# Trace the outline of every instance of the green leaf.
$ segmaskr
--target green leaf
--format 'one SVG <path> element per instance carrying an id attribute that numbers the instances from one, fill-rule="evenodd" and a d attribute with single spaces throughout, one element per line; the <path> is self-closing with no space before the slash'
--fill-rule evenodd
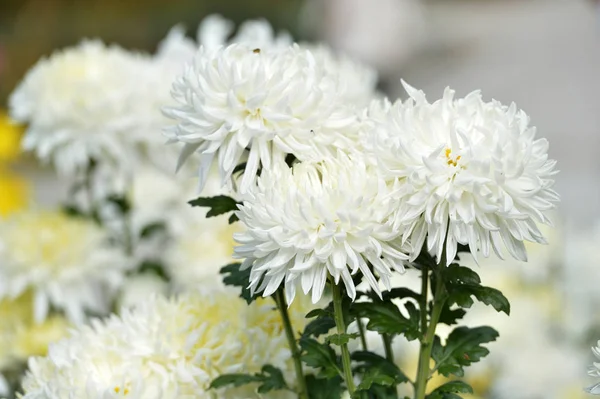
<path id="1" fill-rule="evenodd" d="M 196 199 L 189 201 L 188 204 L 195 207 L 208 207 L 211 209 L 207 212 L 206 217 L 212 217 L 221 215 L 230 212 L 238 210 L 238 202 L 232 198 L 228 196 L 222 195 L 211 197 L 200 197 Z M 231 217 L 230 222 L 231 224 Z"/>
<path id="2" fill-rule="evenodd" d="M 314 339 L 306 337 L 302 337 L 299 342 L 302 350 L 302 359 L 308 366 L 318 368 L 321 370 L 320 375 L 326 378 L 331 378 L 341 374 L 341 369 L 339 365 L 338 359 L 333 349 L 329 345 L 320 343 Z"/>
<path id="3" fill-rule="evenodd" d="M 430 394 L 426 396 L 426 399 L 453 399 L 460 398 L 460 396 L 454 394 L 458 393 L 473 394 L 473 390 L 470 385 L 462 381 L 455 380 L 446 383 L 440 386 L 433 390 Z"/>
<path id="4" fill-rule="evenodd" d="M 307 324 L 302 335 L 305 336 L 313 336 L 318 337 L 322 335 L 327 334 L 335 325 L 335 320 L 331 317 L 326 316 L 322 317 L 319 317 Z"/>
<path id="5" fill-rule="evenodd" d="M 163 264 L 157 261 L 145 260 L 140 264 L 136 273 L 142 274 L 145 273 L 151 273 L 155 274 L 160 277 L 164 280 L 168 281 L 169 277 L 165 271 Z"/>
<path id="6" fill-rule="evenodd" d="M 240 297 L 243 298 L 249 304 L 259 297 L 260 297 L 260 294 L 251 295 L 250 287 L 248 288 L 249 284 L 250 268 L 243 270 L 240 269 L 241 263 L 233 263 L 225 266 L 220 269 L 220 272 L 223 276 L 223 284 L 241 288 Z"/>
<path id="7" fill-rule="evenodd" d="M 112 195 L 111 195 L 105 199 L 106 203 L 111 204 L 123 215 L 127 215 L 130 212 L 131 208 L 130 204 L 128 200 L 125 196 L 114 194 Z"/>
<path id="8" fill-rule="evenodd" d="M 324 309 L 318 308 L 310 311 L 306 314 L 305 318 L 324 317 L 332 317 L 333 313 L 326 308 Z"/>
<path id="9" fill-rule="evenodd" d="M 342 384 L 343 380 L 339 375 L 329 379 L 319 378 L 313 375 L 307 375 L 306 379 L 309 396 L 310 399 L 340 399 L 344 391 Z"/>
<path id="10" fill-rule="evenodd" d="M 380 333 L 395 334 L 403 334 L 409 341 L 419 338 L 419 320 L 418 311 L 411 302 L 405 304 L 409 312 L 410 318 L 406 318 L 400 311 L 396 305 L 390 302 L 379 302 L 362 302 L 353 304 L 353 312 L 361 317 L 370 319 L 366 329 Z"/>
<path id="11" fill-rule="evenodd" d="M 419 302 L 420 298 L 420 294 L 417 293 L 407 288 L 398 287 L 382 293 L 383 301 L 387 301 L 391 299 L 400 298 L 402 299 L 407 298 L 412 298 Z"/>
<path id="12" fill-rule="evenodd" d="M 261 370 L 261 372 L 253 375 L 245 374 L 229 374 L 221 375 L 211 382 L 210 387 L 212 389 L 221 388 L 231 384 L 236 387 L 252 383 L 260 383 L 257 390 L 258 393 L 266 393 L 275 390 L 280 390 L 289 389 L 281 371 L 277 368 L 271 365 L 264 365 Z"/>
<path id="13" fill-rule="evenodd" d="M 459 308 L 455 309 L 451 309 L 449 304 L 447 302 L 444 306 L 440 315 L 439 322 L 445 324 L 449 326 L 456 324 L 458 320 L 462 319 L 466 314 L 466 310 Z"/>
<path id="14" fill-rule="evenodd" d="M 484 326 L 475 328 L 461 327 L 455 328 L 448 337 L 444 346 L 442 346 L 439 337 L 435 336 L 432 352 L 432 357 L 436 363 L 436 368 L 441 375 L 448 376 L 452 374 L 460 377 L 464 375 L 464 367 L 476 362 L 488 354 L 490 350 L 480 345 L 494 341 L 499 335 L 497 331 L 490 327 Z"/>
<path id="15" fill-rule="evenodd" d="M 452 264 L 443 270 L 444 280 L 451 283 L 456 282 L 470 284 L 475 284 L 477 285 L 481 283 L 481 279 L 477 273 L 471 269 L 467 267 L 461 266 L 457 264 Z"/>
<path id="16" fill-rule="evenodd" d="M 508 300 L 499 290 L 489 287 L 471 284 L 448 285 L 449 296 L 448 297 L 448 305 L 456 304 L 461 307 L 468 308 L 473 305 L 473 296 L 479 301 L 487 305 L 491 305 L 496 311 L 505 313 L 509 316 L 510 312 L 510 304 Z"/>
<path id="17" fill-rule="evenodd" d="M 147 225 L 141 230 L 140 235 L 141 238 L 148 238 L 156 234 L 161 234 L 166 232 L 167 228 L 166 224 L 163 222 L 155 222 Z"/>
<path id="18" fill-rule="evenodd" d="M 359 364 L 356 368 L 357 371 L 363 374 L 361 382 L 358 386 L 356 390 L 371 390 L 375 384 L 386 387 L 394 387 L 399 384 L 409 381 L 405 374 L 392 362 L 383 357 L 372 352 L 364 351 L 358 351 L 351 354 L 353 360 Z"/>
<path id="19" fill-rule="evenodd" d="M 230 224 L 232 224 L 236 222 L 237 221 L 239 221 L 239 217 L 234 213 L 229 217 L 228 222 Z"/>
<path id="20" fill-rule="evenodd" d="M 325 342 L 328 343 L 339 346 L 346 344 L 352 339 L 359 337 L 359 333 L 346 334 L 348 333 L 342 333 L 340 334 L 334 334 L 330 335 L 325 338 Z"/>

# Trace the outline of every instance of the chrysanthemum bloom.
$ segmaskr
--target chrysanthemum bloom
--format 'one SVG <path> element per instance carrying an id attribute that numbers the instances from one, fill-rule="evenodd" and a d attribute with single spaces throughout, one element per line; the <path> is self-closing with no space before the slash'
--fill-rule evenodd
<path id="1" fill-rule="evenodd" d="M 59 399 L 71 397 L 97 399 L 110 397 L 157 398 L 165 399 L 190 397 L 239 398 L 255 397 L 256 386 L 223 389 L 208 393 L 208 387 L 213 379 L 224 373 L 253 373 L 259 371 L 263 364 L 271 364 L 281 369 L 290 382 L 293 375 L 287 342 L 280 322 L 261 317 L 263 304 L 257 302 L 248 307 L 244 301 L 230 293 L 189 295 L 178 299 L 155 298 L 131 310 L 124 310 L 120 317 L 114 316 L 104 321 L 98 321 L 73 333 L 72 337 L 52 346 L 46 358 L 32 358 L 29 363 L 30 369 L 23 382 L 24 398 L 46 398 Z M 280 397 L 276 393 L 265 397 Z M 277 314 L 271 306 L 270 313 Z"/>
<path id="2" fill-rule="evenodd" d="M 69 176 L 87 167 L 90 160 L 111 162 L 115 167 L 124 168 L 136 153 L 131 151 L 128 135 L 139 124 L 138 97 L 140 84 L 139 79 L 145 60 L 116 46 L 108 47 L 98 41 L 84 41 L 78 46 L 60 51 L 38 62 L 27 74 L 22 82 L 11 95 L 9 100 L 11 118 L 28 125 L 23 142 L 24 149 L 35 151 L 40 160 L 52 162 L 60 173 Z"/>
<path id="3" fill-rule="evenodd" d="M 368 166 L 359 157 L 349 157 L 341 154 L 335 159 L 327 159 L 319 163 L 299 163 L 290 169 L 284 166 L 279 166 L 263 171 L 255 188 L 248 192 L 237 214 L 248 230 L 235 234 L 234 238 L 241 245 L 235 248 L 235 257 L 245 258 L 242 267 L 251 267 L 250 286 L 253 291 L 262 292 L 264 296 L 270 295 L 284 284 L 288 303 L 294 299 L 297 285 L 301 286 L 305 294 L 312 290 L 312 299 L 315 303 L 321 298 L 327 278 L 331 275 L 337 284 L 341 277 L 349 296 L 354 299 L 356 291 L 352 278 L 353 274 L 360 272 L 373 290 L 380 294 L 377 274 L 388 290 L 390 286 L 389 278 L 393 269 L 403 272 L 403 261 L 408 258 L 399 248 L 395 240 L 398 235 L 390 221 L 394 208 L 390 190 L 374 168 Z"/>
<path id="4" fill-rule="evenodd" d="M 177 126 L 166 131 L 171 141 L 186 143 L 180 158 L 180 164 L 195 151 L 201 152 L 201 165 L 200 178 L 202 187 L 211 164 L 216 159 L 223 182 L 229 178 L 237 165 L 246 160 L 245 170 L 240 185 L 240 192 L 246 191 L 254 181 L 259 168 L 269 169 L 275 160 L 284 158 L 286 154 L 294 154 L 299 160 L 318 159 L 335 153 L 337 149 L 354 149 L 357 140 L 359 124 L 355 111 L 341 99 L 337 92 L 339 76 L 318 64 L 312 52 L 294 45 L 280 52 L 241 44 L 234 44 L 214 50 L 201 47 L 193 62 L 174 83 L 172 93 L 178 105 L 164 111 L 178 122 Z"/>
<path id="5" fill-rule="evenodd" d="M 588 368 L 588 375 L 595 377 L 600 377 L 600 362 L 595 362 Z M 588 388 L 586 388 L 586 392 L 596 395 L 600 395 L 600 382 Z M 600 342 L 599 340 L 596 347 L 592 347 L 592 351 L 594 355 L 597 359 L 600 359 Z"/>
<path id="6" fill-rule="evenodd" d="M 535 138 L 536 129 L 530 126 L 528 116 L 514 105 L 504 106 L 496 101 L 484 103 L 479 92 L 474 92 L 461 99 L 454 99 L 454 91 L 446 89 L 443 98 L 431 104 L 426 101 L 424 93 L 405 84 L 411 98 L 405 102 L 397 102 L 390 110 L 387 120 L 374 130 L 375 154 L 387 179 L 398 183 L 398 207 L 396 224 L 404 228 L 403 239 L 410 239 L 416 255 L 427 237 L 427 249 L 440 257 L 446 240 L 446 261 L 449 265 L 455 258 L 458 243 L 468 244 L 473 255 L 480 251 L 485 257 L 489 256 L 490 247 L 502 258 L 502 241 L 511 255 L 518 260 L 527 260 L 523 240 L 546 243 L 536 223 L 550 223 L 546 214 L 559 198 L 553 189 L 556 162 L 548 158 L 548 141 Z"/>
<path id="7" fill-rule="evenodd" d="M 69 217 L 59 212 L 39 211 L 26 211 L 12 215 L 0 223 L 0 299 L 15 298 L 27 291 L 34 292 L 33 311 L 36 321 L 41 322 L 46 318 L 50 307 L 63 310 L 72 322 L 78 323 L 83 322 L 86 310 L 98 314 L 104 314 L 108 311 L 112 297 L 123 279 L 129 263 L 119 249 L 109 246 L 105 232 L 91 221 Z"/>

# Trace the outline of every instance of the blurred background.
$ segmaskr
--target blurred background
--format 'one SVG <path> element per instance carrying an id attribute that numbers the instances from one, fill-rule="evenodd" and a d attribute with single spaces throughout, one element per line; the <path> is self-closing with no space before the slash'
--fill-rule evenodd
<path id="1" fill-rule="evenodd" d="M 600 312 L 596 311 L 600 302 L 600 161 L 600 3 L 590 0 L 369 0 L 180 0 L 176 1 L 156 0 L 133 1 L 113 0 L 0 0 L 0 110 L 6 107 L 7 97 L 34 62 L 56 49 L 78 43 L 83 37 L 97 38 L 126 47 L 151 52 L 174 24 L 183 24 L 192 37 L 200 20 L 213 12 L 239 23 L 249 18 L 265 18 L 278 30 L 288 30 L 297 41 L 320 40 L 375 67 L 380 75 L 379 88 L 392 99 L 405 96 L 400 84 L 401 78 L 427 93 L 430 101 L 440 97 L 446 85 L 456 89 L 461 96 L 480 88 L 486 98 L 515 103 L 529 114 L 540 135 L 550 140 L 550 154 L 559 164 L 557 190 L 564 199 L 556 216 L 556 230 L 550 237 L 550 248 L 536 248 L 532 264 L 514 266 L 495 261 L 487 285 L 498 286 L 506 280 L 507 297 L 514 300 L 516 317 L 502 322 L 514 337 L 525 337 L 534 344 L 506 346 L 501 349 L 508 358 L 497 362 L 505 367 L 514 366 L 510 375 L 489 377 L 498 371 L 482 370 L 481 398 L 585 398 L 581 388 L 590 382 L 585 379 L 586 367 L 592 360 L 588 349 L 600 336 Z M 6 213 L 26 202 L 49 204 L 64 198 L 64 191 L 52 173 L 37 165 L 32 157 L 18 153 L 18 132 L 0 113 L 0 213 Z M 516 308 L 525 298 L 532 304 Z M 485 277 L 486 264 L 480 268 Z"/>

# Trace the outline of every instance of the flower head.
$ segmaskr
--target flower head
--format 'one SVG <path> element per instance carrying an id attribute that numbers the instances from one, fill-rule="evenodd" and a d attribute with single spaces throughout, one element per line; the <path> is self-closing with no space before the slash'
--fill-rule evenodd
<path id="1" fill-rule="evenodd" d="M 185 143 L 180 160 L 180 164 L 196 150 L 201 154 L 201 187 L 212 162 L 216 159 L 223 182 L 229 178 L 238 164 L 246 160 L 245 170 L 239 190 L 245 192 L 254 181 L 260 168 L 269 169 L 274 162 L 290 154 L 301 160 L 318 160 L 335 153 L 337 148 L 350 149 L 354 147 L 359 124 L 355 112 L 343 102 L 337 92 L 339 76 L 318 64 L 311 51 L 293 45 L 279 52 L 243 44 L 234 44 L 214 50 L 201 47 L 193 62 L 174 83 L 172 93 L 178 105 L 164 111 L 178 123 L 176 127 L 168 129 L 167 134 L 171 141 L 179 141 Z"/>
<path id="2" fill-rule="evenodd" d="M 405 84 L 411 98 L 404 103 L 398 102 L 390 109 L 387 119 L 374 130 L 375 154 L 388 180 L 398 183 L 399 204 L 396 223 L 404 229 L 404 239 L 410 239 L 417 255 L 427 236 L 427 248 L 441 257 L 445 246 L 446 260 L 448 264 L 454 260 L 458 244 L 468 244 L 474 256 L 479 251 L 487 257 L 491 248 L 502 258 L 501 241 L 515 259 L 526 260 L 526 253 L 523 240 L 545 243 L 536 223 L 550 223 L 546 212 L 554 207 L 553 202 L 558 201 L 558 195 L 552 190 L 556 162 L 548 158 L 548 141 L 535 138 L 536 129 L 530 126 L 528 116 L 513 105 L 506 107 L 495 101 L 484 103 L 479 92 L 474 92 L 461 99 L 455 99 L 453 90 L 447 89 L 442 99 L 431 104 L 426 101 L 424 93 Z"/>
<path id="3" fill-rule="evenodd" d="M 34 298 L 32 309 L 36 321 L 40 322 L 45 319 L 51 306 L 65 311 L 68 318 L 75 323 L 83 322 L 85 311 L 102 314 L 107 312 L 111 298 L 122 281 L 129 263 L 120 251 L 108 245 L 107 237 L 102 229 L 90 221 L 69 217 L 59 212 L 39 211 L 25 211 L 10 216 L 0 223 L 0 299 L 14 298 L 28 291 L 32 291 Z"/>
<path id="4" fill-rule="evenodd" d="M 588 375 L 595 377 L 600 377 L 600 362 L 595 362 L 588 368 Z M 586 392 L 596 395 L 600 395 L 600 382 L 588 388 L 586 388 Z M 597 359 L 600 359 L 600 342 L 599 340 L 597 346 L 592 348 L 592 352 Z"/>
<path id="5" fill-rule="evenodd" d="M 186 296 L 176 299 L 154 298 L 117 316 L 82 327 L 69 338 L 51 346 L 48 357 L 32 358 L 29 363 L 29 371 L 23 382 L 24 398 L 50 398 L 57 399 L 74 397 L 95 399 L 119 397 L 150 398 L 212 397 L 219 398 L 238 398 L 253 397 L 252 387 L 234 388 L 208 392 L 210 382 L 222 373 L 255 373 L 267 362 L 283 370 L 286 377 L 291 373 L 290 355 L 281 323 L 265 323 L 271 319 L 259 316 L 266 304 L 255 302 L 248 308 L 244 301 L 227 293 L 207 293 Z M 269 311 L 276 314 L 270 305 Z"/>
<path id="6" fill-rule="evenodd" d="M 144 59 L 115 46 L 106 46 L 98 41 L 85 41 L 75 47 L 66 49 L 38 62 L 29 72 L 10 97 L 10 114 L 16 121 L 28 124 L 23 143 L 24 149 L 33 150 L 43 161 L 51 161 L 60 173 L 70 175 L 86 167 L 91 159 L 109 161 L 120 168 L 129 165 L 132 154 L 128 134 L 137 127 L 139 113 L 137 109 L 138 81 L 135 77 L 139 75 Z"/>
<path id="7" fill-rule="evenodd" d="M 360 271 L 373 290 L 380 292 L 375 274 L 379 276 L 388 290 L 391 270 L 403 271 L 402 262 L 408 258 L 399 248 L 395 240 L 397 236 L 389 219 L 394 209 L 390 190 L 374 169 L 359 158 L 340 154 L 337 158 L 324 160 L 320 163 L 298 163 L 291 169 L 284 166 L 264 170 L 260 177 L 256 188 L 248 192 L 237 214 L 248 230 L 234 235 L 235 240 L 241 245 L 235 248 L 235 256 L 245 259 L 242 267 L 251 267 L 250 284 L 253 291 L 263 292 L 266 297 L 285 283 L 287 302 L 293 301 L 298 283 L 306 294 L 312 290 L 313 303 L 320 299 L 328 276 L 332 276 L 336 283 L 342 278 L 350 297 L 355 298 L 355 287 L 351 276 Z"/>

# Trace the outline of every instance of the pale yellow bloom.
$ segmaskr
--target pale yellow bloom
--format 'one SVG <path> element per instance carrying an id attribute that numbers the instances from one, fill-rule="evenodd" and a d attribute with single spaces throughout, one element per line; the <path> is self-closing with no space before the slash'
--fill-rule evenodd
<path id="1" fill-rule="evenodd" d="M 28 204 L 30 188 L 28 182 L 19 176 L 4 170 L 0 167 L 0 217 L 6 216 L 16 211 L 24 209 Z M 2 145 L 0 138 L 0 158 L 3 156 L 1 147 Z"/>
<path id="2" fill-rule="evenodd" d="M 20 145 L 22 132 L 22 128 L 18 125 L 13 123 L 4 110 L 0 110 L 0 163 L 12 161 L 20 154 Z"/>

